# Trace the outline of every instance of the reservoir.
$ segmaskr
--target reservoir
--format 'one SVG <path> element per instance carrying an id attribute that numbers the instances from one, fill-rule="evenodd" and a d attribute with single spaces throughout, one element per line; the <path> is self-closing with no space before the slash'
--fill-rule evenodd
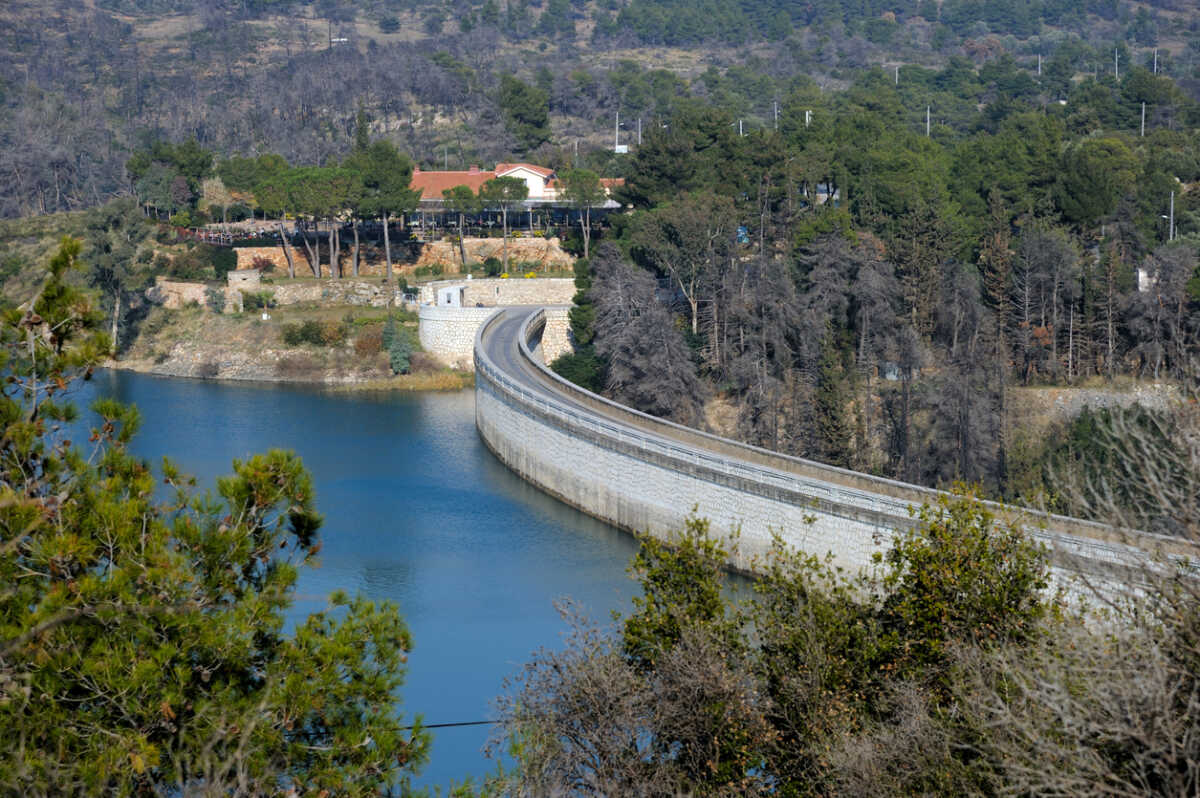
<path id="1" fill-rule="evenodd" d="M 279 447 L 296 450 L 313 476 L 318 508 L 325 516 L 319 568 L 301 570 L 292 620 L 323 608 L 330 592 L 337 589 L 398 603 L 415 640 L 402 697 L 404 718 L 420 713 L 428 724 L 492 719 L 491 701 L 536 648 L 559 646 L 564 627 L 554 607 L 555 600 L 570 596 L 596 621 L 607 624 L 612 610 L 626 611 L 636 587 L 625 571 L 637 547 L 631 537 L 559 503 L 523 482 L 486 451 L 474 429 L 474 393 L 375 394 L 337 393 L 314 388 L 169 379 L 103 370 L 73 397 L 88 425 L 95 421 L 85 407 L 98 395 L 138 406 L 144 423 L 131 448 L 157 469 L 165 453 L 206 487 L 231 470 L 231 460 Z M 493 767 L 480 751 L 491 733 L 486 726 L 434 730 L 430 762 L 414 784 L 444 784 L 486 774 Z"/>

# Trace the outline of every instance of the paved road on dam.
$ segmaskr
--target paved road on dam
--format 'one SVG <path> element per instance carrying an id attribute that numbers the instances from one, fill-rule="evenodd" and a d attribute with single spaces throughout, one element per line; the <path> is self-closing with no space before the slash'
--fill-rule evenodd
<path id="1" fill-rule="evenodd" d="M 617 525 L 641 529 L 641 518 L 660 518 L 664 502 L 678 504 L 682 490 L 701 484 L 713 486 L 713 495 L 725 490 L 725 515 L 741 524 L 742 511 L 766 500 L 784 514 L 810 510 L 822 519 L 812 529 L 829 532 L 816 548 L 837 548 L 853 538 L 859 540 L 859 558 L 873 546 L 886 545 L 879 535 L 912 526 L 910 507 L 933 502 L 942 494 L 935 490 L 787 456 L 650 417 L 587 392 L 552 374 L 522 340 L 538 330 L 540 307 L 506 308 L 482 326 L 476 346 L 488 363 L 476 363 L 491 375 L 477 377 L 477 392 L 493 378 L 510 385 L 508 389 L 486 388 L 527 394 L 525 400 L 513 399 L 514 407 L 525 407 L 533 425 L 507 443 L 518 459 L 500 457 L 523 476 L 553 494 Z M 1070 571 L 1094 571 L 1141 561 L 1148 549 L 1196 563 L 1196 548 L 1180 540 L 1120 531 L 1100 524 L 995 505 L 997 514 L 1022 524 L 1055 551 L 1054 562 Z M 556 460 L 564 448 L 582 451 L 585 442 L 573 436 L 586 436 L 595 448 L 567 474 Z M 623 472 L 653 462 L 661 470 L 641 473 L 658 482 L 659 495 L 646 498 L 643 484 Z M 572 437 L 556 438 L 556 452 L 539 451 L 539 440 L 548 440 L 535 424 L 550 424 Z M 594 506 L 588 505 L 601 466 L 608 465 L 608 498 Z M 638 502 L 651 514 L 622 520 L 608 506 L 631 507 Z M 571 492 L 557 489 L 539 476 L 557 467 L 560 483 L 573 483 Z M 610 458 L 606 452 L 624 452 L 630 459 Z M 691 493 L 708 501 L 710 493 Z"/>
<path id="2" fill-rule="evenodd" d="M 521 339 L 526 323 L 541 309 L 537 307 L 521 307 L 501 310 L 501 318 L 485 328 L 481 343 L 487 355 L 499 370 L 526 389 L 582 414 L 602 417 L 608 423 L 660 441 L 665 445 L 679 445 L 704 449 L 724 458 L 734 457 L 757 469 L 765 469 L 785 478 L 799 479 L 809 486 L 826 486 L 832 489 L 878 493 L 899 500 L 897 521 L 907 522 L 906 507 L 911 503 L 919 504 L 937 497 L 937 492 L 922 487 L 868 476 L 818 463 L 812 463 L 680 426 L 617 406 L 606 407 L 603 400 L 581 401 L 521 352 Z"/>

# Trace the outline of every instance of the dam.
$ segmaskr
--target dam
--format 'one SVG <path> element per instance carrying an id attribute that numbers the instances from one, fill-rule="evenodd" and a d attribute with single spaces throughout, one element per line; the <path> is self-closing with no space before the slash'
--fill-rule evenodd
<path id="1" fill-rule="evenodd" d="M 753 573 L 778 534 L 789 546 L 820 557 L 830 556 L 835 564 L 853 573 L 872 566 L 875 555 L 888 551 L 894 534 L 915 524 L 910 509 L 939 499 L 939 491 L 784 455 L 692 429 L 624 407 L 574 385 L 551 371 L 540 356 L 542 335 L 555 311 L 527 307 L 496 310 L 477 330 L 474 347 L 476 375 L 476 427 L 485 444 L 508 467 L 541 490 L 593 516 L 626 530 L 666 537 L 692 513 L 710 520 L 714 535 L 737 533 L 730 566 Z M 1120 530 L 1098 523 L 993 504 L 996 516 L 1019 524 L 1047 547 L 1056 578 L 1126 583 L 1140 568 L 1159 559 L 1196 565 L 1198 553 L 1189 542 L 1143 533 Z"/>

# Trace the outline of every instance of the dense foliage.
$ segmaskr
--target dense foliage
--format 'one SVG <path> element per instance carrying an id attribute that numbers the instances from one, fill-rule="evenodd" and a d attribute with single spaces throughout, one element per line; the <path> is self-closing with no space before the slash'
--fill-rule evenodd
<path id="1" fill-rule="evenodd" d="M 599 362 L 570 358 L 558 367 L 592 385 L 602 373 L 607 393 L 651 413 L 683 420 L 700 418 L 696 401 L 716 397 L 718 431 L 768 448 L 924 484 L 978 483 L 994 495 L 1038 501 L 1052 499 L 1037 478 L 1053 456 L 1014 415 L 1013 386 L 1076 384 L 1128 376 L 1159 381 L 1185 378 L 1200 350 L 1200 221 L 1197 206 L 1200 153 L 1189 130 L 1200 118 L 1173 82 L 1136 66 L 1119 81 L 1087 78 L 1065 90 L 1065 105 L 1046 101 L 1053 88 L 1003 56 L 978 68 L 958 59 L 939 71 L 901 70 L 898 81 L 878 70 L 865 72 L 843 93 L 798 86 L 781 108 L 779 128 L 739 135 L 735 118 L 690 101 L 679 102 L 667 125 L 651 129 L 632 160 L 621 195 L 635 210 L 613 221 L 607 238 L 620 249 L 596 249 L 585 306 L 574 316 L 574 335 Z M 1150 95 L 1177 98 L 1173 121 L 1130 131 L 1129 111 Z M 672 312 L 641 311 L 638 297 L 652 295 Z M 939 111 L 926 135 L 921 112 L 930 101 Z M 642 268 L 655 284 L 613 260 Z"/>
<path id="2" fill-rule="evenodd" d="M 1058 633 L 1058 600 L 1048 594 L 1044 553 L 1018 530 L 998 522 L 977 499 L 967 496 L 922 509 L 917 526 L 899 537 L 875 577 L 850 578 L 823 561 L 776 547 L 749 601 L 733 604 L 721 571 L 729 551 L 710 535 L 707 522 L 693 519 L 666 543 L 645 537 L 631 569 L 644 591 L 614 634 L 574 618 L 566 652 L 540 652 L 515 679 L 501 706 L 518 761 L 507 787 L 523 794 L 696 794 L 700 795 L 959 794 L 980 792 L 1003 783 L 1003 762 L 979 750 L 971 725 L 963 720 L 961 665 L 967 656 L 1019 653 L 1039 646 L 1046 635 Z M 884 758 L 915 752 L 919 757 L 900 763 Z M 887 772 L 855 772 L 855 766 L 884 766 Z"/>
<path id="3" fill-rule="evenodd" d="M 66 279 L 81 251 L 80 243 L 67 239 L 50 263 L 50 273 L 25 308 L 5 310 L 0 334 L 6 382 L 0 401 L 3 435 L 0 445 L 0 627 L 0 791 L 26 795 L 105 794 L 369 794 L 400 789 L 426 756 L 429 738 L 419 725 L 402 726 L 397 705 L 411 639 L 395 605 L 333 594 L 329 607 L 286 630 L 285 618 L 300 567 L 317 557 L 321 522 L 310 477 L 294 454 L 278 450 L 233 463 L 233 475 L 218 480 L 215 492 L 202 493 L 167 460 L 156 471 L 128 450 L 139 423 L 137 410 L 106 399 L 92 405 L 98 420 L 88 440 L 67 438 L 68 421 L 78 426 L 69 398 L 75 378 L 86 375 L 111 344 L 102 332 L 103 316 Z"/>
<path id="4" fill-rule="evenodd" d="M 849 2 L 615 0 L 586 5 L 559 0 L 462 0 L 450 5 L 415 0 L 411 3 L 191 2 L 175 0 L 117 0 L 81 6 L 14 0 L 0 9 L 8 34 L 0 57 L 0 216 L 82 209 L 134 190 L 157 212 L 184 223 L 236 217 L 250 186 L 219 163 L 276 151 L 293 163 L 326 166 L 351 149 L 360 112 L 425 168 L 448 161 L 458 168 L 520 157 L 614 173 L 624 160 L 611 154 L 616 113 L 626 122 L 619 139 L 628 144 L 664 122 L 682 98 L 694 97 L 755 129 L 775 127 L 775 108 L 810 77 L 829 88 L 845 87 L 865 67 L 900 64 L 901 86 L 911 85 L 906 113 L 915 119 L 931 101 L 934 115 L 962 134 L 974 127 L 962 114 L 984 104 L 982 119 L 990 120 L 1015 105 L 1080 98 L 1097 92 L 1077 83 L 1084 74 L 1103 81 L 1154 64 L 1194 94 L 1198 59 L 1194 2 L 1127 3 L 1116 0 L 1053 0 Z M 1149 121 L 1155 126 L 1179 112 L 1146 85 Z M 956 58 L 984 68 L 978 81 L 960 67 L 930 87 L 928 75 Z M 1136 126 L 1141 105 L 1125 103 L 1119 110 L 1123 128 Z M 212 165 L 226 182 L 223 190 L 204 175 Z M 649 49 L 664 44 L 681 47 L 665 58 Z"/>

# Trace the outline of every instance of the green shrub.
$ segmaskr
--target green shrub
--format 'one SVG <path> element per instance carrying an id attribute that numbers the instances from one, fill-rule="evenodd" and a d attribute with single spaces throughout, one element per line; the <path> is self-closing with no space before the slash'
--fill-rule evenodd
<path id="1" fill-rule="evenodd" d="M 487 276 L 492 277 L 498 276 L 502 270 L 502 264 L 500 260 L 493 256 L 490 256 L 483 261 L 484 272 Z"/>
<path id="2" fill-rule="evenodd" d="M 395 316 L 389 314 L 384 324 L 381 335 L 381 343 L 384 350 L 390 351 L 393 343 L 397 335 L 397 326 Z"/>
<path id="3" fill-rule="evenodd" d="M 291 323 L 282 325 L 281 332 L 284 343 L 290 346 L 298 346 L 304 344 L 320 346 L 324 344 L 322 328 L 319 322 L 312 320 L 308 320 L 301 323 Z"/>
<path id="4" fill-rule="evenodd" d="M 223 247 L 209 247 L 212 251 L 210 255 L 210 260 L 217 280 L 224 280 L 228 272 L 236 269 L 237 263 L 237 255 L 231 248 Z"/>
<path id="5" fill-rule="evenodd" d="M 264 275 L 275 272 L 275 263 L 270 259 L 257 254 L 252 261 L 252 267 Z"/>
<path id="6" fill-rule="evenodd" d="M 226 296 L 224 291 L 214 287 L 208 287 L 205 292 L 206 300 L 206 306 L 212 311 L 219 314 L 224 312 L 226 301 Z"/>
<path id="7" fill-rule="evenodd" d="M 401 328 L 397 330 L 388 348 L 389 362 L 394 374 L 408 374 L 411 367 L 411 358 L 415 348 L 407 330 Z"/>
<path id="8" fill-rule="evenodd" d="M 19 274 L 23 268 L 27 265 L 27 259 L 18 254 L 9 254 L 0 259 L 0 280 L 7 280 Z"/>
<path id="9" fill-rule="evenodd" d="M 550 368 L 556 373 L 571 382 L 596 394 L 603 390 L 605 381 L 605 363 L 596 355 L 593 347 L 589 346 L 581 347 L 579 351 L 566 353 L 557 358 L 550 364 Z"/>
<path id="10" fill-rule="evenodd" d="M 893 548 L 879 560 L 887 562 L 888 571 L 882 582 L 885 592 L 882 617 L 886 631 L 894 637 L 896 648 L 894 663 L 897 673 L 939 678 L 947 660 L 947 647 L 954 642 L 968 642 L 985 648 L 1000 643 L 1026 643 L 1050 607 L 1042 592 L 1050 585 L 1045 548 L 1029 538 L 1019 526 L 1000 522 L 976 496 L 966 493 L 954 497 L 940 496 L 935 505 L 923 505 L 917 512 L 918 526 L 896 536 Z"/>
<path id="11" fill-rule="evenodd" d="M 276 301 L 273 291 L 265 290 L 253 292 L 242 291 L 244 309 L 251 310 L 267 309 L 276 307 Z"/>
<path id="12" fill-rule="evenodd" d="M 395 16 L 390 14 L 380 19 L 378 25 L 381 32 L 386 34 L 390 34 L 398 32 L 400 28 L 400 20 Z"/>

